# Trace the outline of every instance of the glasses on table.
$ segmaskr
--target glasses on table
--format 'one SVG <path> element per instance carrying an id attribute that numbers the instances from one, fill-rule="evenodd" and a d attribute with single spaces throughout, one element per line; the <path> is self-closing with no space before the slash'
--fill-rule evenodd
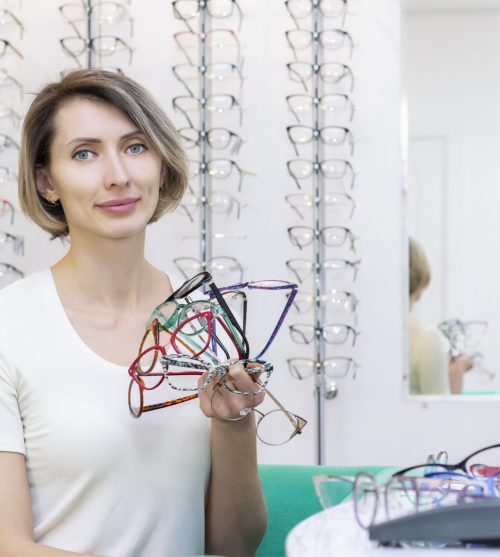
<path id="1" fill-rule="evenodd" d="M 351 69 L 348 65 L 338 62 L 326 62 L 319 64 L 314 64 L 307 62 L 292 62 L 286 64 L 289 77 L 292 81 L 301 82 L 306 92 L 309 90 L 307 83 L 314 76 L 318 76 L 323 83 L 336 85 L 345 81 L 349 81 L 349 90 L 352 92 L 354 88 L 354 75 Z"/>
<path id="2" fill-rule="evenodd" d="M 14 217 L 15 211 L 14 207 L 11 202 L 5 199 L 0 199 L 0 218 L 5 217 L 5 216 L 9 217 L 10 222 L 11 226 L 14 222 Z"/>
<path id="3" fill-rule="evenodd" d="M 306 94 L 299 94 L 287 95 L 286 100 L 288 106 L 299 124 L 301 121 L 301 115 L 308 112 L 308 118 L 310 121 L 310 115 L 316 106 L 325 116 L 332 115 L 337 119 L 343 119 L 351 123 L 354 115 L 355 107 L 348 95 L 340 93 L 334 93 L 332 94 L 326 94 L 319 97 Z"/>
<path id="4" fill-rule="evenodd" d="M 24 26 L 20 19 L 12 12 L 7 9 L 0 9 L 0 26 L 10 24 L 15 24 L 19 29 L 21 39 L 23 36 Z"/>
<path id="5" fill-rule="evenodd" d="M 289 139 L 291 141 L 297 156 L 299 156 L 298 145 L 303 145 L 315 141 L 319 141 L 326 145 L 335 146 L 340 146 L 347 142 L 350 147 L 350 153 L 352 156 L 354 149 L 354 139 L 350 130 L 342 126 L 326 126 L 322 128 L 317 128 L 304 125 L 291 125 L 286 128 Z"/>
<path id="6" fill-rule="evenodd" d="M 1 133 L 0 134 L 0 153 L 9 148 L 14 148 L 19 151 L 19 145 L 13 139 L 13 138 L 8 135 Z"/>
<path id="7" fill-rule="evenodd" d="M 333 289 L 331 291 L 321 295 L 319 301 L 321 306 L 324 307 L 326 312 L 331 312 L 335 313 L 342 312 L 347 312 L 352 314 L 356 311 L 359 300 L 354 294 L 350 292 Z M 302 314 L 312 310 L 316 306 L 317 297 L 307 292 L 298 291 L 292 306 L 296 313 Z"/>
<path id="8" fill-rule="evenodd" d="M 288 368 L 291 375 L 294 379 L 303 380 L 307 379 L 315 374 L 317 370 L 322 369 L 327 377 L 334 379 L 343 379 L 350 375 L 355 379 L 357 370 L 360 366 L 352 357 L 333 357 L 318 361 L 310 358 L 300 357 L 291 358 L 287 359 Z"/>
<path id="9" fill-rule="evenodd" d="M 0 39 L 0 58 L 9 52 L 12 52 L 18 56 L 19 58 L 24 59 L 24 57 L 20 51 L 9 41 L 5 39 Z"/>
<path id="10" fill-rule="evenodd" d="M 383 520 L 390 520 L 438 507 L 462 504 L 478 500 L 495 498 L 489 492 L 483 481 L 464 478 L 455 480 L 405 477 L 398 476 L 390 478 L 387 482 L 381 484 L 373 474 L 361 472 L 353 476 L 322 475 L 313 478 L 317 495 L 323 507 L 328 508 L 343 502 L 351 502 L 356 520 L 361 528 L 366 529 Z"/>
<path id="11" fill-rule="evenodd" d="M 317 329 L 314 325 L 306 324 L 294 324 L 289 326 L 290 334 L 293 341 L 299 344 L 311 344 L 315 338 L 320 337 L 324 339 L 326 343 L 338 345 L 346 343 L 350 336 L 352 346 L 355 346 L 356 340 L 360 333 L 351 326 L 344 324 L 327 324 Z"/>
<path id="12" fill-rule="evenodd" d="M 209 147 L 215 150 L 223 150 L 232 146 L 230 150 L 231 154 L 237 154 L 244 141 L 239 135 L 226 128 L 210 128 L 206 130 L 201 130 L 191 127 L 183 127 L 178 130 L 186 148 L 199 147 L 205 141 Z"/>
<path id="13" fill-rule="evenodd" d="M 327 179 L 340 180 L 347 177 L 348 186 L 352 189 L 354 185 L 355 175 L 352 165 L 348 160 L 332 158 L 317 162 L 305 159 L 296 159 L 287 161 L 287 168 L 290 175 L 294 180 L 299 190 L 302 189 L 300 182 L 302 180 L 310 178 L 313 174 L 318 173 Z"/>
<path id="14" fill-rule="evenodd" d="M 286 266 L 294 275 L 299 283 L 302 284 L 311 276 L 315 270 L 324 270 L 330 277 L 336 281 L 351 279 L 355 283 L 361 261 L 362 260 L 352 261 L 340 258 L 324 260 L 318 267 L 313 261 L 302 259 L 291 259 L 286 262 Z"/>
<path id="15" fill-rule="evenodd" d="M 243 176 L 255 176 L 255 173 L 242 169 L 235 161 L 228 159 L 218 158 L 216 159 L 212 159 L 202 162 L 190 159 L 190 178 L 193 178 L 205 172 L 212 178 L 217 179 L 228 179 L 235 171 L 238 176 L 238 183 L 237 190 L 241 191 Z"/>
<path id="16" fill-rule="evenodd" d="M 198 259 L 191 257 L 185 257 L 175 258 L 173 261 L 175 265 L 185 278 L 187 279 L 191 276 L 204 270 L 204 266 L 212 276 L 225 276 L 235 274 L 238 276 L 238 282 L 243 281 L 243 268 L 241 264 L 236 258 L 228 256 L 217 256 L 209 259 L 205 265 Z"/>
<path id="17" fill-rule="evenodd" d="M 132 62 L 133 50 L 122 38 L 109 35 L 101 35 L 88 40 L 79 36 L 60 38 L 60 43 L 64 52 L 73 58 L 80 68 L 81 66 L 79 57 L 89 49 L 99 56 L 111 56 L 118 52 L 125 51 L 129 53 L 129 64 Z"/>
<path id="18" fill-rule="evenodd" d="M 297 27 L 297 29 L 301 29 L 298 20 L 311 16 L 314 10 L 318 9 L 321 15 L 326 18 L 341 18 L 341 24 L 344 24 L 347 11 L 347 0 L 285 0 L 285 5 L 287 10 Z"/>
<path id="19" fill-rule="evenodd" d="M 267 396 L 278 407 L 267 412 L 263 412 L 255 408 L 244 408 L 237 417 L 227 415 L 224 404 L 224 399 L 220 396 L 222 384 L 216 384 L 211 399 L 211 403 L 214 413 L 219 419 L 229 421 L 237 421 L 243 419 L 248 413 L 252 412 L 257 416 L 256 429 L 257 438 L 267 445 L 276 446 L 285 444 L 298 434 L 301 434 L 303 429 L 307 423 L 305 419 L 287 410 L 283 405 L 269 390 L 266 386 L 262 386 L 262 382 L 259 376 L 255 379 L 256 383 L 261 385 L 261 392 L 264 392 Z M 236 390 L 241 390 L 246 388 L 233 380 L 230 381 Z M 232 396 L 246 396 L 243 394 L 237 395 L 236 393 Z"/>
<path id="20" fill-rule="evenodd" d="M 130 35 L 133 35 L 133 20 L 126 6 L 120 3 L 112 1 L 99 1 L 90 6 L 85 2 L 79 4 L 74 2 L 64 4 L 59 6 L 59 11 L 67 23 L 71 25 L 75 32 L 80 37 L 84 37 L 78 28 L 77 23 L 87 23 L 89 17 L 94 17 L 97 24 L 102 25 L 109 24 L 114 25 L 125 21 L 129 23 L 130 27 Z"/>
<path id="21" fill-rule="evenodd" d="M 393 475 L 416 476 L 430 476 L 450 472 L 457 472 L 471 475 L 472 476 L 487 477 L 500 476 L 500 444 L 493 444 L 473 452 L 456 464 L 451 464 L 442 461 L 426 463 L 408 467 L 398 471 Z"/>
<path id="22" fill-rule="evenodd" d="M 321 31 L 312 31 L 297 29 L 291 30 L 285 32 L 286 39 L 294 54 L 295 61 L 299 61 L 297 51 L 305 49 L 311 46 L 314 42 L 318 42 L 325 50 L 338 50 L 348 48 L 349 57 L 352 57 L 353 41 L 351 36 L 348 32 L 341 29 L 328 29 Z"/>
<path id="23" fill-rule="evenodd" d="M 196 96 L 196 93 L 189 87 L 188 82 L 195 79 L 198 85 L 201 76 L 212 82 L 226 81 L 232 79 L 238 79 L 240 90 L 244 79 L 240 69 L 236 64 L 225 62 L 216 62 L 201 66 L 193 64 L 178 64 L 173 66 L 172 70 L 175 76 L 182 84 L 190 95 Z"/>
<path id="24" fill-rule="evenodd" d="M 316 237 L 327 246 L 334 247 L 341 247 L 348 242 L 350 250 L 355 252 L 355 244 L 356 238 L 350 229 L 345 227 L 333 226 L 326 227 L 318 231 L 312 227 L 300 226 L 294 226 L 287 229 L 290 240 L 292 244 L 301 249 L 311 244 Z"/>
<path id="25" fill-rule="evenodd" d="M 237 13 L 239 18 L 238 30 L 241 30 L 243 13 L 237 1 L 238 0 L 174 0 L 172 4 L 175 17 L 184 21 L 190 31 L 194 31 L 188 21 L 196 19 L 200 16 L 201 12 L 200 8 L 204 7 L 207 11 L 208 15 L 213 18 L 228 18 Z"/>
<path id="26" fill-rule="evenodd" d="M 327 210 L 329 216 L 342 217 L 351 218 L 357 205 L 353 198 L 348 194 L 333 192 L 335 193 L 325 193 L 322 200 L 322 204 Z M 308 194 L 296 193 L 298 194 L 289 194 L 284 197 L 289 206 L 296 212 L 300 219 L 304 220 L 305 216 L 305 209 L 312 209 L 315 205 L 316 200 L 312 195 Z"/>
<path id="27" fill-rule="evenodd" d="M 189 51 L 195 49 L 199 49 L 203 41 L 209 50 L 212 59 L 216 58 L 218 53 L 222 54 L 227 62 L 232 52 L 234 63 L 238 65 L 242 64 L 241 51 L 241 46 L 237 35 L 232 29 L 214 29 L 208 31 L 201 35 L 192 31 L 186 31 L 174 33 L 174 40 L 185 55 L 189 63 L 196 64 L 199 58 L 198 52 L 192 53 L 190 57 Z"/>
<path id="28" fill-rule="evenodd" d="M 24 273 L 19 269 L 13 265 L 5 262 L 0 262 L 0 288 L 5 286 L 19 279 L 24 277 Z"/>
<path id="29" fill-rule="evenodd" d="M 234 197 L 224 192 L 216 191 L 212 191 L 208 199 L 189 194 L 184 195 L 180 208 L 183 209 L 186 215 L 194 223 L 194 212 L 205 204 L 209 207 L 213 214 L 230 216 L 234 211 L 236 214 L 236 218 L 239 220 L 242 206 L 240 202 Z"/>
<path id="30" fill-rule="evenodd" d="M 227 94 L 208 95 L 203 98 L 199 98 L 185 95 L 174 97 L 172 101 L 174 110 L 183 114 L 187 121 L 189 126 L 193 128 L 195 127 L 188 114 L 189 112 L 198 111 L 203 108 L 210 112 L 219 113 L 229 112 L 236 107 L 239 114 L 239 123 L 241 126 L 242 120 L 242 109 L 238 101 L 233 95 Z"/>
<path id="31" fill-rule="evenodd" d="M 18 255 L 24 255 L 24 238 L 18 235 L 14 235 L 4 231 L 0 231 L 0 249 L 5 245 L 10 245 L 12 249 L 13 254 Z"/>

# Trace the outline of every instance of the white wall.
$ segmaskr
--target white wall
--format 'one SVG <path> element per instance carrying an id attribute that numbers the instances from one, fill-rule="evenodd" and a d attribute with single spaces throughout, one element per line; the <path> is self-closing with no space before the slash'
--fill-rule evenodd
<path id="1" fill-rule="evenodd" d="M 403 313 L 405 280 L 402 241 L 402 169 L 400 153 L 399 4 L 398 0 L 354 0 L 346 25 L 356 41 L 352 63 L 357 80 L 353 96 L 357 109 L 353 130 L 357 141 L 353 162 L 358 173 L 355 195 L 359 206 L 352 226 L 359 236 L 358 253 L 363 262 L 355 291 L 360 300 L 358 328 L 362 331 L 354 356 L 361 364 L 357 379 L 339 382 L 339 397 L 326 403 L 326 461 L 333 464 L 380 463 L 408 464 L 423 459 L 430 452 L 449 447 L 456 456 L 495 437 L 481 425 L 492 422 L 496 414 L 494 405 L 404 402 L 402 392 L 404 330 Z M 287 240 L 286 227 L 299 222 L 286 206 L 282 196 L 297 191 L 286 172 L 286 160 L 295 157 L 284 128 L 294 122 L 283 97 L 301 90 L 287 79 L 285 64 L 293 59 L 283 33 L 293 27 L 282 1 L 240 0 L 245 16 L 241 34 L 245 59 L 244 122 L 241 132 L 247 141 L 236 159 L 242 168 L 257 172 L 257 177 L 246 177 L 240 199 L 247 205 L 239 222 L 219 219 L 213 228 L 247 234 L 247 240 L 214 249 L 215 253 L 237 255 L 245 265 L 247 278 L 290 278 L 284 264 L 286 258 L 302 256 Z M 169 67 L 184 60 L 172 41 L 172 34 L 183 29 L 183 24 L 172 17 L 170 2 L 156 0 L 136 1 L 131 9 L 136 18 L 133 42 L 137 48 L 129 74 L 150 88 L 179 125 L 184 121 L 171 111 L 171 98 L 184 90 L 173 77 Z M 28 92 L 34 91 L 69 64 L 57 41 L 72 32 L 59 16 L 55 0 L 43 3 L 24 0 L 22 14 L 27 30 L 21 45 L 26 58 L 22 65 L 12 58 L 0 60 L 22 79 Z M 261 462 L 314 463 L 316 438 L 313 383 L 292 381 L 287 372 L 285 357 L 311 354 L 292 345 L 285 329 L 269 355 L 276 366 L 270 389 L 291 409 L 310 421 L 302 436 L 278 449 L 258 445 Z M 180 239 L 193 229 L 183 217 L 174 214 L 151 227 L 147 250 L 154 263 L 168 269 L 174 256 L 198 255 L 196 245 Z M 57 242 L 49 245 L 45 235 L 20 218 L 13 228 L 26 236 L 26 258 L 20 265 L 29 272 L 53 262 L 64 250 Z M 252 304 L 254 329 L 272 312 L 278 311 L 279 301 L 265 302 Z"/>

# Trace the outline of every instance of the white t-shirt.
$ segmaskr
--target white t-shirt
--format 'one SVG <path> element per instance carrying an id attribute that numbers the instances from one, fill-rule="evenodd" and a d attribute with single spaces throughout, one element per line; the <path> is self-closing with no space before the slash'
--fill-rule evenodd
<path id="1" fill-rule="evenodd" d="M 210 470 L 210 421 L 201 413 L 197 400 L 146 413 L 136 420 L 129 412 L 127 395 L 130 377 L 126 368 L 106 361 L 92 351 L 78 335 L 68 318 L 59 298 L 51 270 L 47 269 L 33 274 L 0 291 L 0 450 L 25 454 L 32 503 L 35 538 L 37 542 L 63 549 L 113 557 L 160 557 L 202 554 L 204 550 L 204 522 L 205 496 Z M 145 405 L 183 396 L 162 384 L 155 392 L 145 392 Z"/>

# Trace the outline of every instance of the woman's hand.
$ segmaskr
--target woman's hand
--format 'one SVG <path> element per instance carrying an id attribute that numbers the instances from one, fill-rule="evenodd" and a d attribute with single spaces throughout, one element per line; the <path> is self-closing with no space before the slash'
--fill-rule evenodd
<path id="1" fill-rule="evenodd" d="M 230 420 L 239 420 L 248 414 L 251 409 L 259 405 L 263 400 L 265 395 L 259 386 L 259 374 L 249 374 L 241 362 L 231 364 L 223 377 L 218 375 L 203 389 L 199 392 L 200 408 L 206 416 Z M 238 394 L 229 390 L 224 383 L 230 388 L 240 392 L 253 393 L 258 392 L 258 394 Z M 198 384 L 201 385 L 206 381 L 206 373 L 199 378 Z M 258 366 L 258 364 L 247 364 L 247 369 Z"/>

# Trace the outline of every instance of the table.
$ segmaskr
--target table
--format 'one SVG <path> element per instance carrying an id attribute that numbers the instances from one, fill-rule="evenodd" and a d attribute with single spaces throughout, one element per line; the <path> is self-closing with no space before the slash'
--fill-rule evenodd
<path id="1" fill-rule="evenodd" d="M 407 548 L 395 548 L 381 547 L 368 539 L 368 532 L 359 527 L 354 517 L 352 502 L 346 502 L 313 515 L 296 525 L 287 536 L 285 545 L 287 557 L 398 557 L 471 557 L 480 555 L 484 557 L 491 557 L 500 555 L 500 549 L 496 548 L 466 549 L 460 548 L 433 549 Z"/>

